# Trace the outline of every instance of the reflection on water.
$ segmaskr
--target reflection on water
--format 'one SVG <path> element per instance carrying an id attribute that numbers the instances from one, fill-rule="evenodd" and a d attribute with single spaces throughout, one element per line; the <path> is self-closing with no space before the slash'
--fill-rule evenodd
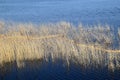
<path id="1" fill-rule="evenodd" d="M 0 70 L 0 80 L 74 80 L 72 79 L 76 80 L 80 79 L 78 80 L 119 80 L 120 72 L 120 70 L 118 70 L 112 71 L 108 69 L 105 67 L 99 67 L 99 69 L 94 67 L 86 67 L 86 68 L 82 66 L 75 64 L 72 63 L 68 66 L 62 63 L 61 61 L 53 63 L 52 62 L 38 61 L 26 61 L 25 63 L 24 61 L 24 66 L 19 68 L 17 66 L 15 63 L 10 63 L 12 64 L 8 63 L 4 65 L 6 66 L 1 67 Z"/>

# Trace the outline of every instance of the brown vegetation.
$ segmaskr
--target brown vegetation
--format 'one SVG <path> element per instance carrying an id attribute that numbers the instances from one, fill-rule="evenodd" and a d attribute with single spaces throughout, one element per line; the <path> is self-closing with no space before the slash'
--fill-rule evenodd
<path id="1" fill-rule="evenodd" d="M 120 67 L 120 50 L 118 50 L 114 49 L 114 43 L 115 45 L 114 36 L 115 38 L 114 31 L 108 26 L 103 26 L 99 25 L 90 27 L 86 27 L 82 25 L 80 25 L 77 27 L 71 24 L 66 22 L 62 22 L 54 24 L 43 24 L 39 25 L 29 24 L 16 24 L 14 23 L 10 24 L 6 24 L 3 22 L 1 22 L 0 25 L 1 26 L 0 29 L 0 64 L 2 64 L 8 62 L 16 61 L 18 63 L 21 61 L 29 60 L 42 59 L 47 61 L 49 58 L 53 61 L 57 60 L 55 59 L 60 59 L 64 60 L 69 66 L 70 61 L 72 61 L 78 64 L 84 65 L 85 66 L 92 65 L 96 66 L 101 65 L 107 66 L 112 68 L 119 67 Z M 118 29 L 118 35 L 120 35 L 119 31 Z"/>

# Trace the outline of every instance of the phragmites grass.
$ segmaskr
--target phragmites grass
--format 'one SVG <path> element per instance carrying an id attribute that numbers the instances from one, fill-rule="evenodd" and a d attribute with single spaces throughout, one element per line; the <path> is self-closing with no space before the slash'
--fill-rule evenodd
<path id="1" fill-rule="evenodd" d="M 34 24 L 27 24 L 9 23 L 0 22 L 0 63 L 1 65 L 7 62 L 12 62 L 16 61 L 18 63 L 22 61 L 31 60 L 45 60 L 47 61 L 52 60 L 53 62 L 57 60 L 58 59 L 60 59 L 64 61 L 69 65 L 71 61 L 81 65 L 88 66 L 92 65 L 96 66 L 100 66 L 100 65 L 109 67 L 110 68 L 120 68 L 120 50 L 113 49 L 116 41 L 114 41 L 116 36 L 115 34 L 114 36 L 114 30 L 113 30 L 107 25 L 103 26 L 99 25 L 96 26 L 86 27 L 82 25 L 81 24 L 77 27 L 67 22 L 62 22 L 51 24 L 53 23 L 47 24 L 36 25 Z M 118 31 L 118 35 L 120 36 L 120 28 Z"/>
<path id="2" fill-rule="evenodd" d="M 118 35 L 120 41 L 120 27 L 118 30 Z"/>

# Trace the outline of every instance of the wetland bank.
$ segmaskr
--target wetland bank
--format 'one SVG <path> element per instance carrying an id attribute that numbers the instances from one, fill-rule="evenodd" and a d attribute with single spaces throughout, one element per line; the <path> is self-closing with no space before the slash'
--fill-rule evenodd
<path id="1" fill-rule="evenodd" d="M 120 17 L 120 1 L 118 0 L 60 0 L 0 0 L 0 80 L 74 80 L 115 80 L 119 80 L 120 76 Z"/>
<path id="2" fill-rule="evenodd" d="M 5 68 L 5 70 L 9 71 L 8 67 L 6 69 L 6 66 L 13 66 L 19 71 L 22 69 L 24 70 L 24 67 L 26 70 L 27 65 L 34 64 L 39 61 L 40 65 L 49 63 L 48 67 L 49 66 L 60 64 L 69 69 L 70 66 L 72 66 L 71 64 L 75 65 L 80 67 L 81 66 L 86 69 L 93 68 L 97 69 L 102 68 L 102 69 L 106 68 L 109 71 L 119 71 L 120 67 L 120 31 L 119 27 L 117 30 L 117 33 L 115 33 L 113 28 L 112 28 L 107 25 L 103 26 L 104 25 L 87 26 L 83 26 L 82 24 L 75 26 L 72 24 L 68 22 L 62 22 L 45 24 L 35 25 L 37 24 L 28 23 L 24 24 L 20 23 L 9 23 L 1 22 L 0 41 L 0 46 L 1 44 L 0 51 L 0 60 L 1 70 Z"/>

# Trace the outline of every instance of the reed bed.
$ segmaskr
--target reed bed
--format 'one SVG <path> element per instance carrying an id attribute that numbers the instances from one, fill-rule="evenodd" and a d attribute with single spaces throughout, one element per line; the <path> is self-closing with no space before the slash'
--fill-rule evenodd
<path id="1" fill-rule="evenodd" d="M 114 33 L 114 29 L 113 29 L 107 25 L 103 26 L 99 25 L 93 26 L 84 26 L 81 24 L 78 26 L 77 27 L 67 22 L 61 22 L 52 24 L 52 23 L 47 24 L 43 24 L 37 25 L 29 23 L 30 24 L 10 23 L 0 22 L 0 64 L 2 65 L 7 62 L 13 62 L 15 61 L 18 65 L 19 67 L 19 62 L 23 62 L 27 60 L 43 60 L 48 61 L 50 60 L 54 62 L 58 59 L 60 59 L 62 60 L 69 65 L 71 61 L 77 64 L 79 64 L 87 67 L 91 65 L 94 66 L 106 66 L 109 68 L 120 68 L 120 51 L 118 46 L 118 48 L 114 47 L 116 43 L 119 43 L 119 39 L 118 41 L 115 41 L 115 37 L 117 37 Z M 118 39 L 120 35 L 120 29 L 118 29 Z"/>

